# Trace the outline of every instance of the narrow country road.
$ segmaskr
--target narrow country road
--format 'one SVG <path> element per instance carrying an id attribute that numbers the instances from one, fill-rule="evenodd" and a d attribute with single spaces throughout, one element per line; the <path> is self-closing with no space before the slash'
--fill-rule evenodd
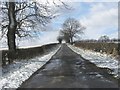
<path id="1" fill-rule="evenodd" d="M 93 64 L 89 62 L 90 61 L 84 59 L 79 55 L 72 51 L 66 44 L 62 44 L 61 48 L 58 51 L 51 59 L 51 60 L 36 72 L 27 80 L 19 87 L 22 88 L 118 88 L 118 85 L 117 80 L 113 79 L 107 72 L 105 69 L 101 69 L 97 67 Z"/>

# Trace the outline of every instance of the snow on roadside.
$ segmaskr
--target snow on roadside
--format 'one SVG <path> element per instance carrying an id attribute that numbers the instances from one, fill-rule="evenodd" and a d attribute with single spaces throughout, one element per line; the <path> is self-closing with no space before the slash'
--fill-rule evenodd
<path id="1" fill-rule="evenodd" d="M 4 88 L 18 88 L 22 83 L 22 82 L 26 80 L 35 72 L 41 67 L 48 61 L 49 61 L 50 58 L 57 52 L 60 47 L 61 46 L 57 47 L 50 53 L 41 57 L 36 57 L 32 59 L 29 60 L 17 61 L 10 65 L 9 65 L 7 69 L 3 70 L 4 72 L 3 71 L 3 75 L 4 76 L 0 77 L 0 90 Z"/>
<path id="2" fill-rule="evenodd" d="M 112 74 L 117 78 L 119 78 L 118 73 L 118 66 L 119 68 L 118 64 L 118 60 L 117 60 L 113 57 L 110 56 L 106 54 L 102 54 L 98 52 L 95 52 L 90 50 L 86 50 L 73 46 L 68 44 L 68 48 L 69 47 L 75 52 L 79 54 L 84 58 L 95 64 L 99 67 L 104 68 L 108 68 L 112 70 Z"/>

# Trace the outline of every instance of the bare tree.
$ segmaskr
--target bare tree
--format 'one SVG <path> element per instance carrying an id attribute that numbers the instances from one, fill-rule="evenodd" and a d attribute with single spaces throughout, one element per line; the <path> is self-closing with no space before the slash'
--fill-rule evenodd
<path id="1" fill-rule="evenodd" d="M 6 37 L 9 51 L 8 55 L 9 61 L 10 64 L 13 60 L 14 59 L 10 58 L 16 54 L 16 38 L 21 38 L 33 35 L 35 34 L 32 34 L 38 32 L 35 30 L 41 30 L 41 28 L 45 27 L 50 21 L 52 19 L 55 17 L 53 11 L 52 13 L 52 9 L 49 7 L 48 3 L 44 4 L 42 4 L 32 1 L 32 0 L 28 2 L 16 2 L 13 0 L 9 0 L 9 2 L 0 2 L 1 3 L 0 6 L 0 14 L 1 12 L 0 19 L 0 28 L 2 33 L 0 33 L 1 36 L 0 41 L 4 36 Z M 36 27 L 39 27 L 39 29 L 36 29 Z"/>
<path id="2" fill-rule="evenodd" d="M 66 43 L 70 43 L 70 38 L 68 33 L 64 32 L 64 30 L 60 30 L 60 31 L 59 35 L 63 37 L 63 41 L 64 39 Z"/>
<path id="3" fill-rule="evenodd" d="M 58 36 L 57 39 L 61 45 L 63 38 L 62 36 Z"/>
<path id="4" fill-rule="evenodd" d="M 66 22 L 64 22 L 62 27 L 63 29 L 61 32 L 63 33 L 64 37 L 67 41 L 67 42 L 71 42 L 72 43 L 73 42 L 73 38 L 77 36 L 77 34 L 82 34 L 84 29 L 86 28 L 84 27 L 80 24 L 80 22 L 73 18 L 69 18 L 64 21 Z"/>
<path id="5" fill-rule="evenodd" d="M 110 40 L 108 36 L 106 35 L 104 35 L 100 37 L 99 40 L 99 41 L 106 42 Z"/>
<path id="6" fill-rule="evenodd" d="M 46 26 L 46 24 L 50 22 L 51 19 L 55 17 L 53 12 L 48 3 L 50 2 L 46 2 L 46 4 L 42 4 L 32 1 L 32 0 L 28 2 L 16 2 L 13 0 L 11 1 L 13 2 L 5 2 L 1 3 L 0 8 L 1 15 L 0 15 L 2 20 L 0 22 L 0 27 L 2 32 L 2 36 L 1 36 L 2 38 L 7 35 L 7 39 L 8 47 L 10 51 L 16 51 L 16 38 L 21 38 L 29 36 L 33 35 L 32 34 L 37 32 L 35 27 L 41 27 L 38 30 L 38 31 L 45 26 Z M 56 5 L 54 6 L 60 7 L 54 2 L 52 2 Z M 67 5 L 65 4 L 61 1 L 62 5 L 63 3 L 65 7 Z"/>
<path id="7" fill-rule="evenodd" d="M 9 50 L 11 51 L 15 51 L 16 49 L 16 43 L 15 41 L 16 37 L 20 37 L 21 39 L 21 37 L 30 36 L 31 32 L 31 29 L 29 28 L 34 28 L 37 23 L 39 23 L 42 27 L 42 25 L 45 26 L 50 20 L 51 19 L 53 18 L 52 14 L 48 13 L 51 12 L 47 9 L 48 7 L 44 5 L 40 5 L 37 3 L 32 1 L 28 3 L 29 2 L 17 2 L 11 1 L 13 2 L 5 2 L 5 5 L 1 6 L 3 7 L 1 8 L 4 13 L 5 14 L 6 14 L 2 21 L 1 28 L 2 26 L 2 33 L 3 35 L 7 34 L 8 46 Z M 5 23 L 6 22 L 8 23 Z"/>

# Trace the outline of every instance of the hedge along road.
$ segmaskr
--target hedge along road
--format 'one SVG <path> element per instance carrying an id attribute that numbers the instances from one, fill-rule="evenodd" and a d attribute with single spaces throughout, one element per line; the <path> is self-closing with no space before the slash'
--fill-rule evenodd
<path id="1" fill-rule="evenodd" d="M 58 51 L 50 60 L 50 61 L 41 68 L 36 72 L 27 80 L 18 88 L 118 88 L 118 84 L 117 80 L 112 77 L 112 76 L 107 73 L 107 69 L 103 69 L 96 67 L 96 65 L 92 63 L 91 63 L 87 60 L 86 60 L 79 55 L 72 51 L 66 44 L 62 44 L 61 48 Z"/>

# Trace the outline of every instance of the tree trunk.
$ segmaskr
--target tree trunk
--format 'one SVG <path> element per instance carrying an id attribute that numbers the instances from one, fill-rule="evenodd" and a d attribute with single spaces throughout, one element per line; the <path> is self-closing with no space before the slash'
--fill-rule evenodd
<path id="1" fill-rule="evenodd" d="M 73 37 L 70 37 L 70 42 L 73 43 Z"/>
<path id="2" fill-rule="evenodd" d="M 8 15 L 9 19 L 9 23 L 7 35 L 7 41 L 8 45 L 9 53 L 8 52 L 9 63 L 13 62 L 13 58 L 15 57 L 16 46 L 15 39 L 15 34 L 17 26 L 16 18 L 15 11 L 15 2 L 9 2 Z"/>
<path id="3" fill-rule="evenodd" d="M 17 26 L 16 20 L 15 9 L 15 2 L 9 2 L 9 7 L 8 11 L 9 23 L 7 35 L 8 45 L 9 51 L 15 51 L 16 49 L 15 36 L 15 34 Z"/>

